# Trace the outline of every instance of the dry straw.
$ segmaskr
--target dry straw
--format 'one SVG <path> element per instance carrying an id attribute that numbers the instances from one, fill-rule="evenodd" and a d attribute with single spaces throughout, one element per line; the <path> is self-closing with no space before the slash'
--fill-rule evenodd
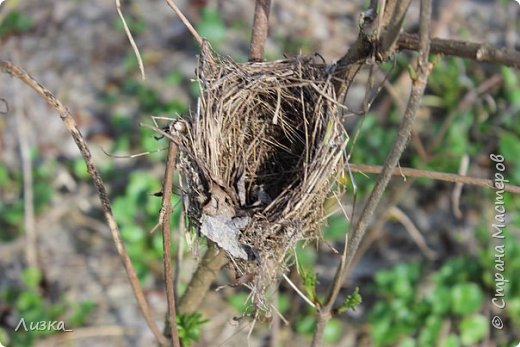
<path id="1" fill-rule="evenodd" d="M 344 164 L 344 151 L 348 138 L 339 118 L 343 105 L 338 103 L 332 79 L 335 67 L 318 62 L 314 57 L 300 57 L 270 62 L 238 63 L 217 54 L 206 45 L 202 49 L 197 75 L 200 91 L 197 110 L 186 121 L 186 131 L 180 140 L 179 168 L 186 193 L 185 208 L 191 222 L 198 232 L 217 244 L 229 257 L 238 275 L 250 279 L 253 305 L 262 311 L 270 311 L 267 298 L 270 288 L 276 285 L 287 268 L 286 263 L 297 241 L 319 239 L 324 213 L 323 205 L 340 170 Z"/>

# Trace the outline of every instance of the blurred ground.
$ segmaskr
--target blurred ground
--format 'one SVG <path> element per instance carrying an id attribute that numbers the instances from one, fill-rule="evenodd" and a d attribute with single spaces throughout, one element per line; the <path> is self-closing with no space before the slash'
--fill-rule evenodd
<path id="1" fill-rule="evenodd" d="M 0 77 L 0 97 L 9 103 L 9 113 L 0 116 L 0 161 L 13 170 L 21 170 L 20 150 L 20 123 L 23 122 L 23 139 L 37 157 L 36 166 L 49 162 L 56 163 L 55 174 L 48 183 L 54 192 L 48 206 L 35 217 L 40 261 L 53 295 L 64 295 L 72 302 L 89 299 L 97 303 L 87 325 L 96 329 L 81 328 L 66 338 L 70 346 L 152 346 L 153 339 L 139 312 L 109 234 L 100 215 L 99 202 L 89 181 L 81 180 L 70 173 L 70 162 L 79 157 L 78 151 L 59 118 L 31 91 L 3 73 Z M 134 130 L 141 121 L 150 122 L 149 114 L 140 114 L 138 98 L 126 95 L 117 96 L 126 80 L 139 80 L 130 44 L 120 26 L 114 3 L 107 1 L 51 1 L 27 2 L 8 0 L 0 8 L 0 21 L 11 11 L 18 11 L 31 18 L 34 24 L 29 31 L 0 38 L 0 59 L 11 61 L 23 67 L 67 105 L 86 136 L 97 165 L 114 165 L 118 177 L 108 185 L 114 195 L 121 192 L 130 172 L 141 170 L 160 183 L 162 162 L 110 158 L 101 150 L 112 148 L 120 131 L 110 118 L 119 113 L 132 121 Z M 193 105 L 194 98 L 189 80 L 193 77 L 196 64 L 197 47 L 185 28 L 163 1 L 123 1 L 123 13 L 134 22 L 135 40 L 143 56 L 147 78 L 142 84 L 157 91 L 161 100 L 174 100 L 187 106 Z M 319 52 L 327 61 L 333 61 L 341 56 L 355 39 L 357 31 L 357 19 L 362 7 L 361 2 L 304 0 L 300 1 L 273 1 L 270 36 L 266 53 L 271 59 L 287 54 Z M 469 1 L 441 1 L 436 6 L 436 35 L 512 47 L 518 42 L 515 24 L 520 9 L 515 2 Z M 210 21 L 201 10 L 207 6 L 219 13 L 225 30 L 216 45 L 220 52 L 244 60 L 247 54 L 249 32 L 252 20 L 253 1 L 238 0 L 220 1 L 176 1 L 192 21 L 198 24 Z M 198 346 L 243 346 L 248 330 L 247 326 L 237 327 L 229 322 L 236 313 L 221 298 L 220 294 L 212 293 L 203 310 L 211 319 Z M 448 210 L 436 207 L 446 205 L 450 195 L 432 193 L 431 202 L 415 212 L 414 217 L 423 233 L 449 229 L 456 222 Z M 402 236 L 388 249 L 379 249 L 356 268 L 352 279 L 368 278 L 383 262 L 422 257 L 411 241 L 402 246 Z M 0 245 L 0 290 L 17 282 L 24 260 L 24 238 L 18 237 Z M 160 281 L 150 281 L 144 284 L 158 321 L 162 321 L 167 306 Z M 250 341 L 251 346 L 265 346 L 266 327 L 261 325 Z M 182 268 L 181 281 L 189 278 L 194 262 L 188 254 Z M 406 25 L 413 28 L 417 15 L 417 2 L 413 4 Z M 322 263 L 318 269 L 323 282 L 332 275 L 332 270 Z M 470 231 L 476 221 L 469 212 L 460 226 Z M 359 103 L 365 88 L 360 86 L 351 97 L 353 103 Z M 347 330 L 340 346 L 351 346 L 353 337 Z M 408 207 L 411 211 L 419 198 L 411 194 Z M 58 345 L 58 339 L 52 338 L 37 345 Z M 14 317 L 2 316 L 3 324 L 13 324 Z M 294 339 L 284 346 L 296 346 L 306 342 Z M 179 83 L 169 83 L 166 76 L 177 76 Z M 107 95 L 117 95 L 112 103 L 103 102 Z M 435 247 L 438 235 L 429 240 Z M 4 191 L 1 199 L 12 198 Z M 321 261 L 335 261 L 331 255 Z"/>

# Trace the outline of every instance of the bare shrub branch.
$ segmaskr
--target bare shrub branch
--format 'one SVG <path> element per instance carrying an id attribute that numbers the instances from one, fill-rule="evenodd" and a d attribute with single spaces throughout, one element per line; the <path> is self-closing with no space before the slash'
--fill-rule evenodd
<path id="1" fill-rule="evenodd" d="M 169 142 L 169 146 L 163 185 L 162 196 L 161 218 L 163 242 L 163 253 L 164 272 L 166 288 L 169 318 L 169 329 L 168 333 L 171 335 L 173 347 L 181 347 L 177 328 L 174 280 L 174 275 L 172 265 L 170 234 L 170 219 L 172 212 L 171 200 L 173 185 L 173 180 L 177 151 L 177 145 L 173 142 Z"/>
<path id="2" fill-rule="evenodd" d="M 138 61 L 138 65 L 141 73 L 141 77 L 143 81 L 147 77 L 145 76 L 144 65 L 138 48 L 134 40 L 130 30 L 122 13 L 121 8 L 120 0 L 116 0 L 116 9 L 119 16 L 123 24 L 124 29 L 126 34 L 133 49 L 136 57 Z"/>
<path id="3" fill-rule="evenodd" d="M 504 48 L 497 48 L 487 44 L 473 43 L 448 39 L 434 38 L 431 41 L 431 53 L 464 58 L 475 60 L 481 62 L 485 62 L 505 65 L 511 67 L 520 68 L 520 51 Z M 417 51 L 419 48 L 419 38 L 417 34 L 401 33 L 397 41 L 397 50 L 412 50 Z"/>
<path id="4" fill-rule="evenodd" d="M 153 333 L 158 342 L 165 345 L 169 342 L 166 339 L 161 333 L 152 316 L 152 312 L 146 300 L 138 279 L 134 268 L 123 243 L 117 224 L 113 215 L 111 206 L 105 186 L 101 177 L 92 160 L 91 153 L 75 121 L 70 112 L 50 91 L 35 80 L 26 72 L 22 69 L 9 62 L 0 61 L 0 69 L 5 72 L 21 80 L 45 99 L 48 104 L 58 112 L 67 129 L 73 138 L 83 157 L 87 166 L 87 171 L 92 178 L 101 202 L 102 208 L 113 238 L 116 248 L 124 266 L 137 302 L 149 327 Z"/>
<path id="5" fill-rule="evenodd" d="M 456 174 L 439 172 L 409 168 L 403 167 L 398 168 L 394 168 L 391 174 L 395 176 L 406 176 L 411 177 L 426 178 L 443 181 L 464 184 L 479 186 L 491 189 L 496 189 L 492 180 L 465 176 Z M 352 172 L 375 173 L 380 174 L 383 170 L 382 166 L 359 164 L 351 164 L 349 166 Z M 509 184 L 504 184 L 504 191 L 511 192 L 511 193 L 520 194 L 520 186 Z"/>
<path id="6" fill-rule="evenodd" d="M 354 257 L 367 228 L 370 220 L 378 204 L 409 139 L 415 116 L 424 92 L 430 70 L 428 59 L 430 40 L 431 6 L 431 0 L 422 0 L 420 14 L 420 46 L 417 73 L 417 77 L 413 82 L 412 88 L 407 107 L 398 131 L 398 135 L 386 160 L 382 171 L 359 218 L 354 222 L 332 284 L 324 304 L 317 312 L 317 323 L 312 343 L 314 347 L 320 344 L 327 321 L 331 318 L 332 309 L 346 275 L 346 270 Z M 392 9 L 392 2 L 386 3 L 386 9 Z M 397 34 L 394 27 L 389 35 Z"/>
<path id="7" fill-rule="evenodd" d="M 193 26 L 180 10 L 173 0 L 166 0 L 166 1 L 168 5 L 176 14 L 181 20 L 196 40 L 200 47 L 204 46 L 203 45 L 203 40 Z"/>
<path id="8" fill-rule="evenodd" d="M 252 33 L 250 48 L 249 59 L 251 61 L 262 61 L 263 59 L 264 49 L 265 43 L 268 33 L 269 28 L 268 23 L 270 8 L 271 0 L 256 0 Z"/>
<path id="9" fill-rule="evenodd" d="M 212 243 L 210 243 L 191 280 L 186 289 L 185 294 L 181 297 L 178 308 L 178 311 L 183 314 L 188 314 L 193 313 L 198 310 L 209 290 L 211 284 L 215 279 L 220 269 L 228 262 L 224 251 L 220 251 L 216 245 Z"/>

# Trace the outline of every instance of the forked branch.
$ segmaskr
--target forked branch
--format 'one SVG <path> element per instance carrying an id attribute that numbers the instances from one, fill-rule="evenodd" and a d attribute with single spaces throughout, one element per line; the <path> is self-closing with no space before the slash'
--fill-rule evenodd
<path id="1" fill-rule="evenodd" d="M 396 167 L 409 139 L 414 119 L 425 89 L 430 70 L 428 58 L 430 43 L 431 0 L 422 0 L 420 14 L 420 45 L 417 76 L 413 83 L 409 101 L 398 131 L 398 135 L 386 160 L 382 172 L 379 176 L 374 187 L 362 212 L 355 222 L 349 235 L 332 284 L 327 297 L 321 308 L 317 311 L 317 323 L 311 346 L 315 347 L 320 344 L 326 324 L 331 316 L 334 304 L 345 279 L 346 272 L 358 248 L 368 226 L 370 220 Z"/>

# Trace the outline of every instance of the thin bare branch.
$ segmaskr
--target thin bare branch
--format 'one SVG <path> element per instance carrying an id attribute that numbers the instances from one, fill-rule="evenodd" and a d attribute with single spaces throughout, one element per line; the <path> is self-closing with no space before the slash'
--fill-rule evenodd
<path id="1" fill-rule="evenodd" d="M 430 179 L 456 183 L 479 186 L 491 189 L 496 189 L 492 180 L 465 176 L 456 174 L 431 171 L 402 167 L 401 168 L 393 170 L 391 174 L 395 176 L 400 176 L 404 175 L 410 177 L 428 178 Z M 373 173 L 378 174 L 383 171 L 383 167 L 381 166 L 349 163 L 350 167 L 353 172 Z M 505 184 L 504 186 L 504 190 L 511 193 L 520 194 L 520 186 Z"/>
<path id="2" fill-rule="evenodd" d="M 337 95 L 341 98 L 346 94 L 350 85 L 361 68 L 365 63 L 367 58 L 371 57 L 379 61 L 387 59 L 392 53 L 396 41 L 409 6 L 412 0 L 385 0 L 378 10 L 378 1 L 371 1 L 369 9 L 362 14 L 360 26 L 360 31 L 357 39 L 351 46 L 344 56 L 337 61 L 335 85 Z M 377 10 L 381 11 L 379 16 Z"/>
<path id="3" fill-rule="evenodd" d="M 270 10 L 271 0 L 256 0 L 252 33 L 250 48 L 249 59 L 251 61 L 262 61 L 264 52 L 265 43 L 268 33 L 269 25 L 268 27 L 268 22 Z"/>
<path id="4" fill-rule="evenodd" d="M 316 306 L 310 299 L 306 297 L 304 293 L 300 291 L 298 287 L 288 278 L 286 274 L 283 274 L 283 276 L 286 281 L 306 303 L 310 305 L 311 307 L 316 308 Z"/>
<path id="5" fill-rule="evenodd" d="M 511 67 L 520 68 L 520 51 L 504 48 L 497 48 L 488 44 L 472 43 L 463 41 L 435 38 L 431 40 L 431 53 L 471 59 L 482 62 L 486 62 L 505 65 Z M 417 51 L 419 48 L 419 38 L 417 34 L 401 33 L 397 41 L 397 50 L 412 50 Z"/>
<path id="6" fill-rule="evenodd" d="M 461 219 L 463 215 L 460 206 L 460 198 L 462 193 L 463 183 L 457 183 L 453 189 L 451 198 L 452 204 L 452 210 L 454 214 L 457 219 Z M 469 166 L 469 162 L 470 162 L 468 154 L 464 154 L 461 161 L 459 168 L 459 175 L 466 176 Z"/>
<path id="7" fill-rule="evenodd" d="M 26 237 L 25 248 L 26 261 L 28 266 L 41 270 L 38 259 L 38 237 L 35 224 L 34 207 L 33 180 L 33 170 L 29 144 L 28 143 L 29 136 L 27 126 L 30 122 L 25 119 L 23 107 L 24 103 L 23 92 L 21 91 L 17 93 L 16 104 L 16 109 L 14 113 L 16 121 L 16 126 L 19 144 L 23 179 L 24 224 Z"/>
<path id="8" fill-rule="evenodd" d="M 398 220 L 403 226 L 426 257 L 431 261 L 435 260 L 437 256 L 435 251 L 430 248 L 427 244 L 424 238 L 413 222 L 402 210 L 395 206 L 393 206 L 389 211 L 389 217 L 392 217 Z"/>
<path id="9" fill-rule="evenodd" d="M 171 199 L 173 186 L 173 178 L 177 153 L 177 145 L 170 141 L 169 147 L 163 185 L 162 194 L 163 192 L 161 213 L 162 219 L 163 250 L 164 254 L 163 256 L 165 279 L 169 317 L 169 329 L 168 333 L 171 334 L 172 344 L 175 347 L 180 347 L 179 334 L 178 336 L 176 314 L 175 291 L 174 284 L 172 263 L 170 233 L 170 217 L 172 213 Z"/>
<path id="10" fill-rule="evenodd" d="M 203 46 L 203 40 L 193 26 L 178 7 L 173 0 L 166 0 L 166 1 L 169 6 L 176 14 L 181 20 L 201 47 Z"/>
<path id="11" fill-rule="evenodd" d="M 363 14 L 361 29 L 358 38 L 345 55 L 337 62 L 339 72 L 344 68 L 349 69 L 353 64 L 362 62 L 373 53 L 376 53 L 380 59 L 386 59 L 392 52 L 392 47 L 398 37 L 403 22 L 411 0 L 398 1 L 396 0 L 386 0 L 382 17 L 376 16 L 378 8 L 372 7 Z M 373 52 L 375 48 L 378 52 Z"/>
<path id="12" fill-rule="evenodd" d="M 116 0 L 116 9 L 119 16 L 123 24 L 124 29 L 136 56 L 141 74 L 142 81 L 143 80 L 145 80 L 146 76 L 145 77 L 144 65 L 138 48 L 134 40 L 130 30 L 122 13 L 121 9 L 120 0 Z"/>
<path id="13" fill-rule="evenodd" d="M 323 306 L 317 311 L 317 323 L 315 332 L 313 337 L 312 346 L 316 347 L 320 344 L 327 321 L 330 319 L 333 306 L 346 276 L 346 270 L 353 259 L 375 210 L 407 144 L 419 105 L 425 89 L 430 70 L 428 59 L 430 40 L 431 6 L 431 0 L 422 0 L 420 14 L 420 49 L 417 72 L 417 77 L 413 82 L 412 88 L 407 107 L 398 131 L 398 135 L 386 160 L 383 170 L 378 179 L 359 218 L 355 222 L 348 238 L 346 253 L 341 258 L 331 287 Z M 395 10 L 400 6 L 388 0 L 385 9 L 391 11 Z"/>
<path id="14" fill-rule="evenodd" d="M 122 261 L 138 304 L 148 325 L 158 342 L 164 345 L 168 343 L 166 339 L 161 333 L 153 318 L 151 310 L 146 300 L 135 271 L 124 245 L 117 224 L 113 215 L 111 206 L 105 186 L 101 177 L 92 160 L 91 153 L 75 121 L 70 112 L 50 91 L 35 80 L 26 72 L 22 69 L 9 62 L 0 61 L 0 69 L 5 72 L 21 80 L 45 99 L 48 104 L 58 112 L 67 129 L 73 138 L 83 157 L 86 163 L 88 173 L 92 178 L 98 194 L 100 201 L 118 253 Z"/>

